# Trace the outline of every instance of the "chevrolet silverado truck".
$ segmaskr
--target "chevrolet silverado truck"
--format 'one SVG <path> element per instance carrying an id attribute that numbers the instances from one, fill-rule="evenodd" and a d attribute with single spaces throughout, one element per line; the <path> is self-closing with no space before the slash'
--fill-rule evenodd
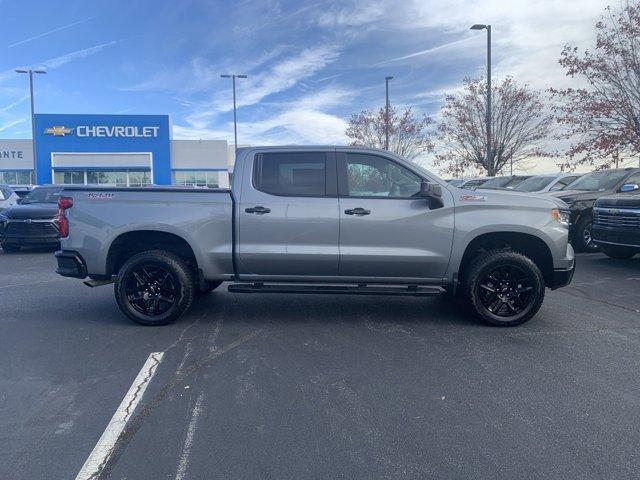
<path id="1" fill-rule="evenodd" d="M 592 232 L 593 240 L 608 257 L 619 259 L 629 259 L 640 252 L 640 185 L 633 183 L 626 183 L 621 191 L 629 193 L 620 193 L 599 198 L 596 202 L 593 211 L 593 221 Z"/>
<path id="2" fill-rule="evenodd" d="M 529 320 L 541 308 L 546 288 L 555 289 L 570 283 L 575 267 L 573 250 L 568 241 L 568 211 L 564 203 L 556 199 L 496 191 L 481 192 L 459 189 L 413 163 L 385 151 L 355 147 L 268 147 L 239 149 L 230 189 L 196 189 L 172 187 L 110 188 L 83 186 L 65 188 L 60 197 L 58 218 L 62 249 L 56 253 L 59 275 L 88 279 L 89 287 L 114 282 L 116 301 L 125 316 L 142 325 L 165 325 L 185 313 L 199 293 L 208 292 L 227 281 L 230 293 L 371 294 L 425 296 L 445 293 L 464 300 L 480 318 L 492 325 L 513 326 Z"/>

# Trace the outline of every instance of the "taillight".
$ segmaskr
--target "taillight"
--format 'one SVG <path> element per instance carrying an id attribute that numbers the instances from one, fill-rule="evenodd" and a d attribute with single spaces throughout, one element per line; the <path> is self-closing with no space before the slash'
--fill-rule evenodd
<path id="1" fill-rule="evenodd" d="M 58 227 L 61 238 L 66 238 L 69 234 L 69 222 L 66 216 L 66 210 L 73 206 L 73 199 L 70 197 L 59 197 L 58 202 Z"/>

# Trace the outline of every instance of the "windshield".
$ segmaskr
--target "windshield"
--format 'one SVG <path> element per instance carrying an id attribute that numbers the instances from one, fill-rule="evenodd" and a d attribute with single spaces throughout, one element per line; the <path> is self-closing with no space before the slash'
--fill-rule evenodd
<path id="1" fill-rule="evenodd" d="M 57 203 L 60 193 L 61 189 L 43 188 L 36 188 L 27 195 L 26 195 L 21 203 L 23 204 L 38 203 Z"/>
<path id="2" fill-rule="evenodd" d="M 542 190 L 554 180 L 555 176 L 535 176 L 525 180 L 515 187 L 514 189 L 518 191 L 529 192 L 534 192 Z"/>
<path id="3" fill-rule="evenodd" d="M 599 191 L 608 190 L 614 188 L 616 184 L 624 178 L 629 173 L 624 170 L 611 170 L 609 171 L 605 171 L 593 172 L 585 175 L 575 181 L 563 189 L 566 190 Z"/>
<path id="4" fill-rule="evenodd" d="M 482 188 L 504 187 L 507 185 L 512 181 L 512 177 L 508 176 L 509 177 L 498 177 L 491 179 L 487 181 L 482 184 Z"/>

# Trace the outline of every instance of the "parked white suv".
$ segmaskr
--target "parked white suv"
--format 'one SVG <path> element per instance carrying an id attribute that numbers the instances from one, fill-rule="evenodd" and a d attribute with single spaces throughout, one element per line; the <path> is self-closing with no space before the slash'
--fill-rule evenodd
<path id="1" fill-rule="evenodd" d="M 13 205 L 18 202 L 18 196 L 9 186 L 5 185 L 0 185 L 0 212 Z"/>

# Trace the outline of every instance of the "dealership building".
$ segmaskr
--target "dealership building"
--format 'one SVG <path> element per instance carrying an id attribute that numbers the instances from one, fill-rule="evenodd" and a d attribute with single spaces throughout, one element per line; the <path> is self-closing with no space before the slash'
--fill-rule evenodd
<path id="1" fill-rule="evenodd" d="M 85 115 L 63 114 L 35 114 L 35 163 L 38 178 L 34 178 L 34 155 L 32 140 L 0 139 L 0 183 L 14 185 L 37 184 L 96 184 L 112 186 L 125 186 L 168 185 L 172 184 L 228 187 L 229 170 L 234 160 L 233 146 L 228 145 L 226 140 L 173 140 L 171 121 L 168 115 Z"/>

